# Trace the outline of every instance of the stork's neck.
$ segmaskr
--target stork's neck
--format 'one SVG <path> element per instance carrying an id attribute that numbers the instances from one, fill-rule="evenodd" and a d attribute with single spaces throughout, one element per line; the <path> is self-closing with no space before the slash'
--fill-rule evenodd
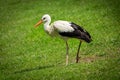
<path id="1" fill-rule="evenodd" d="M 48 21 L 44 23 L 44 26 L 48 26 L 49 25 L 51 21 Z"/>
<path id="2" fill-rule="evenodd" d="M 52 21 L 48 21 L 44 23 L 44 27 L 45 31 L 48 31 L 50 27 L 50 22 Z"/>

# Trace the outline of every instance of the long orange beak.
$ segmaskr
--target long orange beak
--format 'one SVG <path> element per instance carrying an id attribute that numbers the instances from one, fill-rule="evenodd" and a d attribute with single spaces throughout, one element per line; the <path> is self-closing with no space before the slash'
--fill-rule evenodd
<path id="1" fill-rule="evenodd" d="M 44 21 L 41 20 L 37 23 L 36 23 L 34 27 L 36 28 Z"/>

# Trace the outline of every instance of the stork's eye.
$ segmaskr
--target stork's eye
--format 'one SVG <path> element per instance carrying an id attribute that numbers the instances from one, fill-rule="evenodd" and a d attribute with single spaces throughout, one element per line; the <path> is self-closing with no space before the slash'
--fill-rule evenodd
<path id="1" fill-rule="evenodd" d="M 42 19 L 45 20 L 45 18 Z"/>

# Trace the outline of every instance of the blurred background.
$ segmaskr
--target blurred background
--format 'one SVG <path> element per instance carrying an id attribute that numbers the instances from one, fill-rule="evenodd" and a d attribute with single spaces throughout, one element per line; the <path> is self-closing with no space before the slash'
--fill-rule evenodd
<path id="1" fill-rule="evenodd" d="M 0 80 L 36 80 L 34 79 L 43 80 L 120 80 L 120 0 L 0 0 Z M 81 47 L 80 57 L 80 62 L 76 65 L 75 60 L 76 50 L 78 46 L 79 40 L 74 39 L 70 39 L 68 43 L 70 47 L 69 62 L 70 61 L 68 66 L 65 66 L 65 53 L 66 49 L 65 43 L 62 39 L 49 37 L 44 31 L 43 25 L 39 26 L 38 28 L 34 28 L 34 26 L 41 18 L 45 14 L 49 14 L 51 17 L 53 22 L 57 20 L 64 20 L 71 21 L 82 26 L 91 34 L 93 41 L 89 44 L 83 43 Z"/>

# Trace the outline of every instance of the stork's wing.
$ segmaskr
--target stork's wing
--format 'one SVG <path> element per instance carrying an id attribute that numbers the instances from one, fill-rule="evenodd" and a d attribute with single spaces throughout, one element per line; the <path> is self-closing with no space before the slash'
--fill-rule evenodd
<path id="1" fill-rule="evenodd" d="M 83 35 L 87 35 L 90 39 L 91 38 L 90 34 L 83 28 L 80 26 L 72 22 L 71 21 L 71 26 L 76 30 L 78 30 L 83 33 L 85 34 Z"/>
<path id="2" fill-rule="evenodd" d="M 78 25 L 74 23 L 66 21 L 57 21 L 53 23 L 53 26 L 55 30 L 57 30 L 60 35 L 64 37 L 68 37 L 81 39 L 89 43 L 89 41 L 90 43 L 92 39 L 91 38 L 90 34 L 84 29 Z"/>
<path id="3" fill-rule="evenodd" d="M 73 26 L 72 28 L 70 22 L 66 21 L 64 21 L 58 20 L 60 21 L 56 21 L 53 23 L 53 27 L 59 32 L 73 32 L 74 30 Z"/>

